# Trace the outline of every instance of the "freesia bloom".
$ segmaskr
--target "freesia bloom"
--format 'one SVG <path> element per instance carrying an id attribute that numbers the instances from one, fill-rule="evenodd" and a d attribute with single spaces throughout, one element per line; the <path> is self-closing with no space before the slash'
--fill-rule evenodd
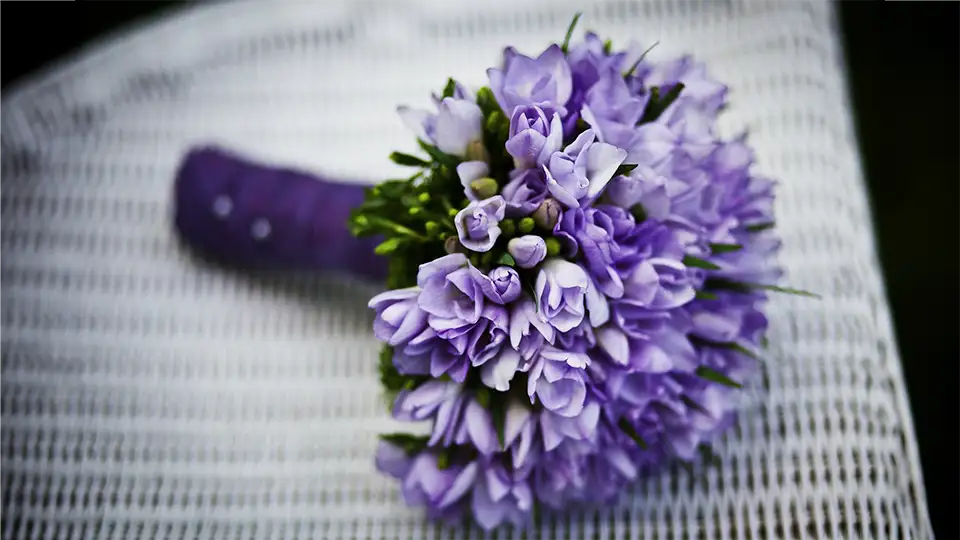
<path id="1" fill-rule="evenodd" d="M 468 146 L 473 142 L 481 140 L 482 134 L 483 115 L 476 103 L 463 99 L 449 98 L 442 99 L 439 105 L 437 115 L 426 111 L 403 106 L 398 108 L 398 112 L 407 127 L 413 131 L 419 138 L 436 146 L 440 150 L 449 154 L 462 157 L 466 155 Z"/>
<path id="2" fill-rule="evenodd" d="M 566 112 L 564 106 L 572 93 L 572 75 L 564 54 L 558 45 L 551 45 L 536 60 L 509 49 L 504 54 L 505 64 L 503 69 L 489 69 L 487 73 L 490 80 L 490 87 L 503 110 L 510 115 L 516 106 L 537 105 L 551 106 L 562 115 Z"/>
<path id="3" fill-rule="evenodd" d="M 483 252 L 490 250 L 502 232 L 498 224 L 505 217 L 506 203 L 502 196 L 496 196 L 485 200 L 472 202 L 465 208 L 458 213 L 455 219 L 455 223 L 461 244 L 472 251 Z"/>
<path id="4" fill-rule="evenodd" d="M 515 260 L 518 266 L 522 268 L 532 268 L 546 258 L 547 252 L 546 244 L 542 237 L 533 235 L 528 235 L 521 237 L 511 239 L 507 247 L 509 253 Z"/>
<path id="5" fill-rule="evenodd" d="M 774 256 L 781 242 L 773 232 L 773 182 L 750 172 L 756 157 L 743 136 L 723 141 L 715 131 L 716 117 L 726 97 L 726 87 L 710 79 L 702 66 L 688 58 L 658 63 L 638 45 L 619 52 L 592 33 L 581 43 L 572 43 L 566 54 L 555 44 L 533 58 L 507 47 L 502 66 L 488 71 L 490 87 L 474 94 L 455 81 L 446 88 L 447 98 L 435 97 L 437 113 L 402 109 L 404 118 L 422 140 L 449 156 L 426 149 L 434 162 L 411 179 L 412 192 L 386 194 L 369 207 L 397 209 L 397 216 L 370 214 L 390 225 L 381 228 L 391 241 L 381 251 L 396 250 L 390 278 L 407 286 L 416 269 L 416 286 L 387 291 L 371 299 L 376 337 L 393 348 L 384 350 L 381 377 L 394 399 L 394 419 L 429 424 L 427 435 L 390 437 L 377 449 L 377 468 L 399 479 L 407 503 L 425 506 L 428 517 L 454 521 L 468 515 L 484 529 L 528 522 L 537 503 L 556 509 L 612 501 L 631 481 L 675 458 L 692 460 L 699 445 L 709 443 L 733 424 L 738 405 L 738 384 L 747 384 L 758 371 L 753 352 L 766 334 L 765 290 L 748 284 L 775 284 L 780 275 Z"/>
<path id="6" fill-rule="evenodd" d="M 425 329 L 427 320 L 427 313 L 419 308 L 418 303 L 420 289 L 416 287 L 387 291 L 372 298 L 367 306 L 376 311 L 376 317 L 374 321 L 374 333 L 377 338 L 389 344 L 394 346 L 407 342 Z"/>
<path id="7" fill-rule="evenodd" d="M 547 187 L 552 196 L 567 207 L 576 208 L 599 196 L 620 165 L 624 163 L 627 152 L 612 145 L 596 141 L 594 131 L 586 130 L 561 152 L 556 152 L 550 157 L 549 165 L 544 168 L 547 174 Z"/>
<path id="8" fill-rule="evenodd" d="M 583 268 L 573 263 L 560 259 L 548 259 L 541 267 L 536 280 L 536 297 L 539 317 L 544 321 L 549 323 L 559 331 L 564 332 L 569 330 L 580 324 L 585 314 L 585 304 L 584 300 L 589 282 L 589 278 Z"/>

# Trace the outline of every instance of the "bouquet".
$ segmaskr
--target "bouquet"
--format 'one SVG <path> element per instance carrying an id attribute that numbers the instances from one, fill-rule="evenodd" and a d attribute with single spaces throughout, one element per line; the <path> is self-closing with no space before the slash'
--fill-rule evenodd
<path id="1" fill-rule="evenodd" d="M 191 152 L 177 173 L 175 226 L 189 245 L 224 261 L 243 266 L 338 270 L 387 283 L 388 290 L 370 300 L 376 337 L 384 343 L 378 370 L 396 420 L 429 424 L 428 433 L 384 433 L 375 460 L 380 470 L 397 478 L 405 500 L 446 522 L 471 518 L 485 529 L 528 522 L 540 507 L 558 509 L 612 501 L 632 480 L 667 463 L 691 461 L 734 422 L 740 388 L 758 372 L 758 354 L 768 324 L 763 309 L 769 292 L 806 293 L 776 286 L 782 275 L 774 260 L 780 243 L 773 229 L 773 182 L 750 173 L 754 157 L 743 136 L 721 141 L 713 129 L 728 92 L 689 57 L 654 63 L 638 45 L 619 51 L 592 33 L 570 47 L 576 17 L 563 40 L 532 57 L 507 47 L 500 67 L 488 70 L 489 84 L 474 92 L 452 79 L 434 99 L 435 110 L 398 109 L 417 137 L 423 156 L 393 153 L 393 161 L 416 170 L 411 176 L 366 188 L 323 180 L 300 172 L 257 165 L 210 147 Z"/>
<path id="2" fill-rule="evenodd" d="M 723 141 L 714 132 L 715 119 L 724 107 L 727 87 L 709 78 L 703 66 L 688 57 L 655 63 L 636 45 L 620 52 L 591 32 L 570 47 L 575 18 L 562 44 L 552 44 L 535 57 L 506 48 L 501 66 L 487 70 L 489 84 L 473 92 L 452 78 L 435 98 L 435 111 L 399 107 L 399 114 L 416 136 L 424 157 L 394 152 L 393 162 L 416 169 L 412 176 L 371 187 L 349 220 L 354 235 L 381 237 L 375 253 L 389 257 L 388 291 L 371 298 L 375 336 L 384 343 L 379 371 L 397 420 L 430 423 L 428 434 L 384 433 L 376 458 L 378 469 L 398 479 L 406 503 L 424 507 L 431 518 L 456 521 L 469 516 L 485 529 L 527 522 L 540 504 L 554 509 L 610 501 L 637 476 L 672 460 L 688 461 L 733 423 L 739 390 L 758 370 L 756 354 L 768 324 L 763 310 L 767 291 L 799 292 L 775 286 L 781 275 L 774 258 L 780 243 L 773 230 L 773 182 L 750 173 L 754 157 L 743 136 Z"/>

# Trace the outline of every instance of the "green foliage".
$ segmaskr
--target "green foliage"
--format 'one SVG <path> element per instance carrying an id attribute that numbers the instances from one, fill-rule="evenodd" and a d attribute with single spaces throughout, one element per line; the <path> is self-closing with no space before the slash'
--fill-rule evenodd
<path id="1" fill-rule="evenodd" d="M 618 422 L 618 427 L 642 449 L 648 449 L 648 445 L 639 434 L 627 418 L 623 417 Z"/>
<path id="2" fill-rule="evenodd" d="M 683 84 L 678 82 L 669 89 L 666 94 L 661 95 L 661 87 L 652 87 L 650 99 L 638 124 L 639 125 L 655 121 L 674 101 L 679 98 L 680 94 L 684 88 Z"/>
<path id="3" fill-rule="evenodd" d="M 700 366 L 695 370 L 696 375 L 706 380 L 730 387 L 735 388 L 742 388 L 741 384 L 729 378 L 723 374 L 706 366 Z"/>

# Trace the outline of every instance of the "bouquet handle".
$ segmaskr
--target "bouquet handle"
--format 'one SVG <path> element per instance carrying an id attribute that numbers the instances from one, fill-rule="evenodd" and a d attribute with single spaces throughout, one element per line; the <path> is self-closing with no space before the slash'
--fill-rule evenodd
<path id="1" fill-rule="evenodd" d="M 372 281 L 382 281 L 386 274 L 385 259 L 374 254 L 374 247 L 380 242 L 379 238 L 356 238 L 350 234 L 347 224 L 351 210 L 363 201 L 365 186 L 330 180 L 292 169 L 267 167 L 219 148 L 209 146 L 193 149 L 186 154 L 177 172 L 174 188 L 174 227 L 181 240 L 193 250 L 222 264 L 242 269 L 294 270 L 344 273 Z"/>

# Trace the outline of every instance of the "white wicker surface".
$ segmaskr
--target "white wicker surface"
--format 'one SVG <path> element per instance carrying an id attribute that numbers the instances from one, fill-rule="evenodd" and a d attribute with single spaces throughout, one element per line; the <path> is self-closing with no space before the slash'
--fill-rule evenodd
<path id="1" fill-rule="evenodd" d="M 480 537 L 479 532 L 433 528 L 401 503 L 395 483 L 373 471 L 376 433 L 396 427 L 383 408 L 376 380 L 376 352 L 364 303 L 372 289 L 334 277 L 245 276 L 199 265 L 177 247 L 169 221 L 172 178 L 180 157 L 192 143 L 220 142 L 257 159 L 372 181 L 395 173 L 385 156 L 414 143 L 392 111 L 398 102 L 423 105 L 449 74 L 477 84 L 507 42 L 530 53 L 561 36 L 574 10 L 585 9 L 584 24 L 620 42 L 660 40 L 654 56 L 693 52 L 733 89 L 724 129 L 749 128 L 761 171 L 781 180 L 777 209 L 790 285 L 823 293 L 822 301 L 778 296 L 771 305 L 771 341 L 764 379 L 750 389 L 741 425 L 716 450 L 723 463 L 694 479 L 682 469 L 643 481 L 621 504 L 595 515 L 571 515 L 539 530 L 538 538 L 739 538 L 932 538 L 902 376 L 873 243 L 832 10 L 827 3 L 701 2 L 559 2 L 547 0 L 442 1 L 326 1 L 209 4 L 108 40 L 5 94 L 2 105 L 2 417 L 3 538 L 317 538 L 343 540 Z"/>

